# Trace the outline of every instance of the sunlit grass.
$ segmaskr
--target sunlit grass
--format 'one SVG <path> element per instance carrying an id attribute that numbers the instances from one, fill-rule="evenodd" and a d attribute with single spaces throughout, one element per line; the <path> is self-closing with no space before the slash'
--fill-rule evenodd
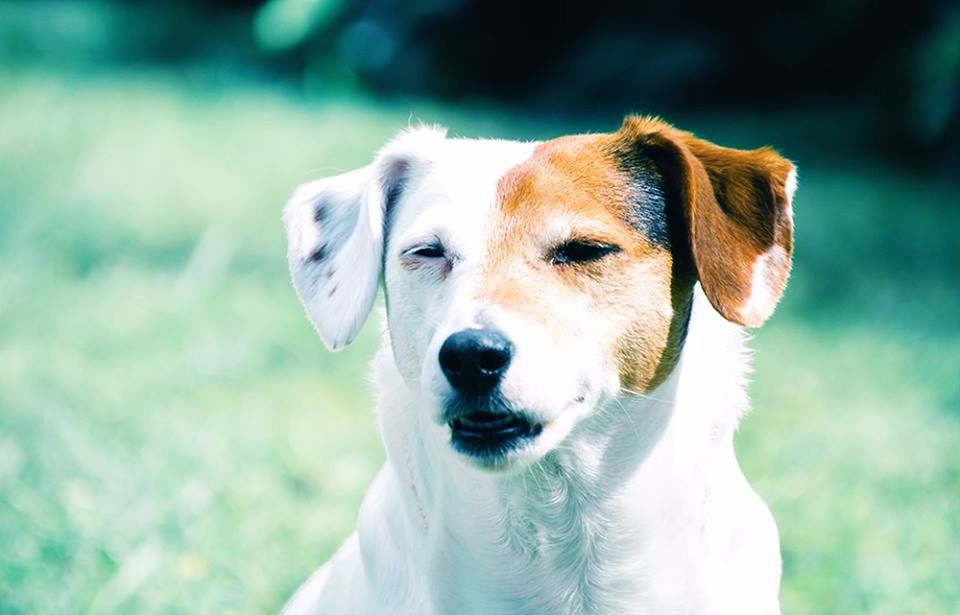
<path id="1" fill-rule="evenodd" d="M 272 612 L 350 530 L 365 487 L 382 459 L 365 373 L 378 333 L 373 322 L 355 346 L 336 356 L 326 352 L 305 320 L 287 281 L 279 208 L 296 182 L 362 165 L 391 134 L 414 118 L 447 123 L 457 134 L 530 137 L 614 126 L 539 121 L 485 112 L 458 112 L 433 104 L 385 104 L 346 99 L 304 102 L 275 91 L 242 85 L 205 87 L 168 75 L 72 77 L 41 73 L 0 75 L 0 517 L 0 612 Z M 777 515 L 784 545 L 784 613 L 954 613 L 960 601 L 960 367 L 960 247 L 960 193 L 955 187 L 865 164 L 829 165 L 801 158 L 796 272 L 782 310 L 758 336 L 754 410 L 737 439 L 744 467 Z M 730 127 L 693 119 L 693 128 L 725 134 Z M 741 135 L 745 145 L 764 142 L 759 120 L 750 133 Z"/>

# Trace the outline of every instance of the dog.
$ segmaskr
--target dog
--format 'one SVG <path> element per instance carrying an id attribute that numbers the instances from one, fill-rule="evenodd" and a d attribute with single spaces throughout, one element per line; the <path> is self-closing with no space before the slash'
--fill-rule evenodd
<path id="1" fill-rule="evenodd" d="M 449 138 L 441 127 L 408 127 L 382 148 L 369 166 L 298 187 L 284 211 L 291 278 L 309 319 L 331 350 L 352 342 L 383 288 L 387 331 L 373 367 L 380 394 L 378 414 L 387 459 L 362 502 L 357 530 L 287 603 L 284 614 L 666 614 L 769 615 L 779 613 L 780 554 L 777 528 L 769 509 L 748 484 L 735 457 L 732 436 L 746 407 L 745 380 L 749 368 L 743 327 L 757 327 L 770 317 L 781 297 L 791 268 L 796 167 L 772 149 L 740 150 L 720 147 L 653 117 L 628 116 L 616 132 L 562 137 L 541 142 Z"/>

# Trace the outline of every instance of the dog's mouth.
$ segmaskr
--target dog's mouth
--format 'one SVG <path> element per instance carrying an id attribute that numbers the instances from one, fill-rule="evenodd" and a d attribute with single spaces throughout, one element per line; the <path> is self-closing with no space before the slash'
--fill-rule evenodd
<path id="1" fill-rule="evenodd" d="M 518 413 L 497 413 L 478 411 L 452 419 L 448 424 L 451 430 L 451 443 L 458 452 L 477 457 L 488 457 L 499 456 L 518 448 L 541 433 L 543 426 Z"/>

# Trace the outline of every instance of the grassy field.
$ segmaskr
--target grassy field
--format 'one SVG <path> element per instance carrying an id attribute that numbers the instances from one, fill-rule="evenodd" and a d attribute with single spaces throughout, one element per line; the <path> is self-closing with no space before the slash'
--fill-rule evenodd
<path id="1" fill-rule="evenodd" d="M 448 124 L 459 135 L 537 137 L 583 129 L 610 129 L 617 123 L 544 121 L 483 111 L 453 111 L 434 104 L 384 105 L 349 99 L 302 101 L 278 91 L 239 85 L 200 86 L 201 80 L 162 74 L 72 77 L 43 72 L 0 75 L 0 613 L 274 613 L 294 588 L 351 530 L 362 493 L 382 459 L 364 373 L 378 335 L 373 322 L 356 345 L 336 356 L 325 352 L 303 315 L 287 280 L 279 209 L 296 182 L 365 164 L 373 150 L 412 116 Z M 857 613 L 949 615 L 960 610 L 960 214 L 958 186 L 833 153 L 841 133 L 820 144 L 783 118 L 693 118 L 686 124 L 719 141 L 756 146 L 780 133 L 801 167 L 796 270 L 781 311 L 756 337 L 755 407 L 737 438 L 745 472 L 775 511 L 781 530 L 784 555 L 783 605 L 785 614 Z"/>

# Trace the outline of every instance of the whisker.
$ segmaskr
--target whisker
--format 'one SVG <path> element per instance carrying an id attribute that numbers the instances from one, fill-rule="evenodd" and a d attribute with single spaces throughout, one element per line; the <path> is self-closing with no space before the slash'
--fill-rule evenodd
<path id="1" fill-rule="evenodd" d="M 615 398 L 614 401 L 619 409 L 621 410 L 630 424 L 635 436 L 639 439 L 641 438 L 641 433 L 635 417 L 626 407 L 621 400 Z"/>
<path id="2" fill-rule="evenodd" d="M 637 396 L 643 399 L 649 400 L 662 403 L 671 403 L 675 400 L 656 397 L 644 392 L 631 390 L 624 387 L 620 387 L 619 392 L 622 392 Z"/>
<path id="3" fill-rule="evenodd" d="M 307 172 L 312 174 L 317 173 L 331 173 L 340 174 L 345 173 L 350 171 L 351 169 L 344 168 L 335 166 L 324 166 L 312 168 Z"/>

